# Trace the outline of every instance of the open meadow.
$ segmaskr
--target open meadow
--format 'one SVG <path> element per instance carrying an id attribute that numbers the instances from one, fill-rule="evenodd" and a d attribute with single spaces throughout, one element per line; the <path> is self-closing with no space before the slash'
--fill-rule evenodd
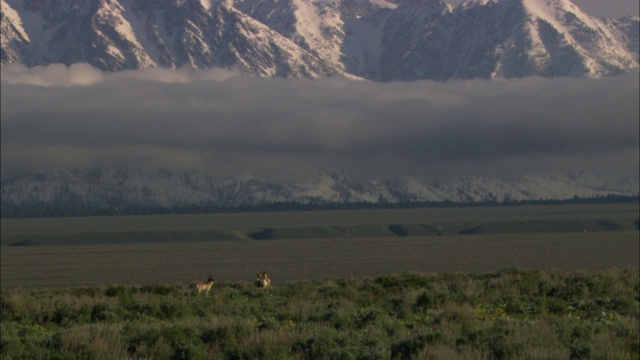
<path id="1" fill-rule="evenodd" d="M 506 268 L 584 270 L 596 270 L 617 267 L 638 266 L 639 258 L 638 230 L 639 204 L 601 204 L 595 205 L 531 206 L 420 209 L 285 212 L 59 218 L 1 219 L 1 288 L 13 287 L 34 288 L 105 285 L 184 284 L 199 280 L 212 272 L 223 281 L 250 282 L 255 272 L 269 270 L 278 282 L 412 273 L 449 272 L 482 273 Z"/>
<path id="2" fill-rule="evenodd" d="M 640 305 L 638 204 L 587 205 L 222 214 L 29 219 L 2 219 L 2 276 L 0 356 L 4 359 L 500 359 L 637 359 L 640 355 Z M 256 272 L 268 271 L 273 283 L 266 290 L 253 287 Z M 217 278 L 209 294 L 197 294 L 194 282 L 205 281 L 210 273 Z"/>

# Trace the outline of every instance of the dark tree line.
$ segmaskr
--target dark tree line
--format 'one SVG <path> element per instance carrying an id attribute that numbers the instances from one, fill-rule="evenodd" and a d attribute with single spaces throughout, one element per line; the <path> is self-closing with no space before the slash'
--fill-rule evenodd
<path id="1" fill-rule="evenodd" d="M 568 199 L 509 200 L 501 201 L 463 202 L 443 201 L 390 203 L 386 202 L 346 202 L 342 203 L 328 202 L 301 203 L 295 202 L 278 202 L 250 205 L 228 206 L 219 206 L 214 204 L 202 205 L 195 204 L 184 206 L 163 207 L 159 206 L 139 206 L 133 205 L 121 206 L 97 206 L 86 203 L 79 204 L 63 203 L 32 203 L 25 206 L 17 206 L 9 204 L 2 204 L 0 208 L 0 217 L 5 218 L 63 217 L 82 216 L 131 215 L 174 214 L 217 213 L 258 212 L 333 210 L 382 209 L 438 208 L 457 207 L 513 206 L 532 205 L 589 204 L 622 203 L 640 203 L 640 196 L 610 195 L 591 197 L 575 197 Z"/>

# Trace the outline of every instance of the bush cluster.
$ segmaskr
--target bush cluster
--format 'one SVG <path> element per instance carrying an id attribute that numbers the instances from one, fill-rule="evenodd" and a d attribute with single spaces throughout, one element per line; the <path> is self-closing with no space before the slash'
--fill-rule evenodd
<path id="1" fill-rule="evenodd" d="M 275 284 L 267 290 L 253 288 L 251 284 L 233 283 L 216 284 L 209 296 L 197 295 L 194 287 L 183 285 L 116 286 L 32 291 L 21 289 L 3 289 L 1 299 L 1 327 L 0 354 L 3 359 L 90 359 L 118 358 L 127 359 L 423 359 L 556 359 L 637 359 L 640 355 L 639 330 L 639 272 L 637 268 L 592 272 L 535 271 L 512 269 L 481 275 L 459 274 L 412 274 L 371 278 L 332 279 Z"/>

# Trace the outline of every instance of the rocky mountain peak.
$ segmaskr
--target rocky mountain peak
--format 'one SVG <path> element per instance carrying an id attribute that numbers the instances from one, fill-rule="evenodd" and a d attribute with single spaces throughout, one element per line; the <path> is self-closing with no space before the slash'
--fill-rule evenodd
<path id="1" fill-rule="evenodd" d="M 589 16 L 568 0 L 499 0 L 467 1 L 454 7 L 440 0 L 407 0 L 400 2 L 381 0 L 282 0 L 278 1 L 226 0 L 181 1 L 177 0 L 98 0 L 66 1 L 0 0 L 2 7 L 2 63 L 22 63 L 28 66 L 83 62 L 107 71 L 152 67 L 235 68 L 253 75 L 314 78 L 339 75 L 361 77 L 376 81 L 388 81 L 430 79 L 437 80 L 502 77 L 547 76 L 597 77 L 638 71 L 638 16 L 618 19 L 602 19 Z"/>

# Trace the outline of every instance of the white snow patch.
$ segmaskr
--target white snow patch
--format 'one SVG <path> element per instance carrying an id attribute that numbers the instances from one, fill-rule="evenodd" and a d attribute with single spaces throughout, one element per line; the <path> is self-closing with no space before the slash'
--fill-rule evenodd
<path id="1" fill-rule="evenodd" d="M 200 2 L 202 6 L 205 10 L 209 11 L 211 7 L 211 0 L 200 0 Z"/>
<path id="2" fill-rule="evenodd" d="M 137 37 L 137 42 L 141 48 L 147 55 L 150 59 L 148 60 L 151 61 L 151 66 L 156 66 L 159 62 L 160 56 L 159 52 L 155 46 L 149 42 L 147 34 L 143 20 L 135 16 L 135 12 L 127 9 L 127 11 L 123 11 L 122 16 L 127 23 L 130 28 L 130 31 Z M 160 19 L 157 21 L 161 21 Z"/>
<path id="3" fill-rule="evenodd" d="M 98 11 L 98 15 L 107 19 L 112 18 L 117 19 L 113 21 L 116 32 L 133 45 L 135 49 L 135 54 L 139 63 L 144 67 L 155 66 L 156 64 L 149 56 L 142 45 L 139 40 L 145 38 L 143 33 L 137 33 L 129 20 L 125 15 L 130 13 L 117 3 L 108 3 Z M 117 55 L 124 60 L 124 56 L 118 49 L 112 50 L 110 46 L 109 52 Z"/>
<path id="4" fill-rule="evenodd" d="M 11 21 L 16 30 L 24 40 L 30 41 L 29 37 L 23 26 L 22 20 L 20 16 L 17 11 L 16 11 L 5 2 L 3 0 L 1 4 L 1 9 L 4 16 Z"/>
<path id="5" fill-rule="evenodd" d="M 296 33 L 303 37 L 312 49 L 317 49 L 322 52 L 321 57 L 327 59 L 336 65 L 340 64 L 340 59 L 343 53 L 340 51 L 341 39 L 337 39 L 329 32 L 334 31 L 341 31 L 343 23 L 338 12 L 334 7 L 334 2 L 320 1 L 312 2 L 308 0 L 292 0 L 295 8 L 294 12 L 297 20 L 296 27 Z"/>
<path id="6" fill-rule="evenodd" d="M 47 46 L 53 34 L 55 34 L 59 25 L 48 23 L 39 12 L 30 11 L 23 7 L 23 3 L 20 1 L 14 1 L 11 7 L 20 15 L 22 27 L 26 34 L 29 34 L 29 38 L 31 51 L 34 57 L 35 62 L 39 63 L 48 58 L 50 51 Z"/>
<path id="7" fill-rule="evenodd" d="M 564 35 L 565 39 L 577 49 L 583 57 L 585 66 L 588 68 L 592 76 L 598 76 L 606 72 L 602 67 L 598 60 L 606 60 L 606 62 L 622 69 L 626 68 L 629 64 L 634 62 L 619 44 L 618 40 L 605 25 L 599 20 L 586 14 L 568 0 L 521 0 L 529 13 L 538 18 L 542 19 L 550 24 L 558 31 Z M 609 43 L 618 44 L 613 46 L 601 46 L 602 42 L 593 39 L 595 48 L 585 49 L 583 44 L 576 41 L 572 33 L 573 28 L 566 25 L 562 19 L 568 13 L 574 14 L 578 21 L 593 30 L 601 38 Z M 537 32 L 533 30 L 532 34 Z"/>
<path id="8" fill-rule="evenodd" d="M 604 35 L 609 40 L 615 40 L 615 38 L 610 32 L 608 28 L 599 20 L 583 12 L 571 2 L 566 0 L 556 0 L 552 1 L 546 0 L 522 0 L 526 7 L 532 14 L 548 21 L 557 29 L 561 30 L 566 35 L 571 36 L 571 29 L 565 25 L 559 19 L 567 13 L 573 14 L 579 21 L 595 31 Z"/>
<path id="9" fill-rule="evenodd" d="M 399 5 L 392 3 L 391 3 L 385 0 L 370 0 L 370 4 L 371 3 L 381 8 L 385 8 L 394 9 Z"/>
<path id="10" fill-rule="evenodd" d="M 559 15 L 565 12 L 571 12 L 583 22 L 591 25 L 591 21 L 587 15 L 582 12 L 570 2 L 566 3 L 561 1 L 552 3 L 547 0 L 522 0 L 526 8 L 531 14 L 547 21 L 555 28 L 559 30 L 566 35 L 570 36 L 570 31 L 562 22 L 558 21 L 558 15 Z"/>

